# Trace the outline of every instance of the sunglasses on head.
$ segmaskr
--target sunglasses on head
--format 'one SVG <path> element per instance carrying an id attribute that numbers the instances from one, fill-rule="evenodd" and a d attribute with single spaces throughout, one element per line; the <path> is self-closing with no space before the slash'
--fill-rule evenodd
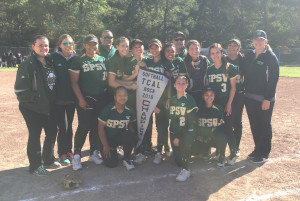
<path id="1" fill-rule="evenodd" d="M 68 46 L 66 45 L 72 46 L 73 42 L 63 42 L 62 45 L 64 46 Z"/>
<path id="2" fill-rule="evenodd" d="M 112 39 L 114 37 L 112 36 L 103 36 L 103 39 Z"/>
<path id="3" fill-rule="evenodd" d="M 173 40 L 177 41 L 184 41 L 186 39 L 180 38 L 177 38 Z"/>

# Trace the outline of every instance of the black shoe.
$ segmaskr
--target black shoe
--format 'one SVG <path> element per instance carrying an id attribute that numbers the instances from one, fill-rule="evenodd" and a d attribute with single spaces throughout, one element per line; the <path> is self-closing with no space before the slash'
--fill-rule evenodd
<path id="1" fill-rule="evenodd" d="M 255 151 L 254 151 L 250 154 L 249 154 L 247 158 L 250 159 L 254 159 L 256 156 L 257 155 Z"/>
<path id="2" fill-rule="evenodd" d="M 252 159 L 251 159 L 253 163 L 260 164 L 260 163 L 264 163 L 268 161 L 268 158 L 266 158 L 255 156 L 257 157 L 255 157 Z"/>

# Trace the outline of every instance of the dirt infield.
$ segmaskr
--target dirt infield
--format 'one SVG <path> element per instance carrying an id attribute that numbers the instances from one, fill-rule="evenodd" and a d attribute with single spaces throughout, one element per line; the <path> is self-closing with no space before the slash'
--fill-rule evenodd
<path id="1" fill-rule="evenodd" d="M 28 173 L 28 161 L 26 153 L 26 147 L 28 134 L 25 123 L 18 109 L 18 103 L 13 91 L 16 72 L 0 72 L 0 153 L 0 200 L 63 200 L 140 201 L 155 201 L 168 200 L 172 201 L 235 200 L 300 200 L 300 150 L 299 145 L 300 133 L 300 78 L 280 78 L 277 90 L 277 97 L 273 117 L 273 132 L 272 149 L 269 162 L 262 165 L 255 165 L 246 159 L 247 155 L 253 150 L 253 142 L 246 113 L 244 111 L 244 126 L 241 144 L 241 154 L 235 166 L 217 169 L 214 162 L 207 163 L 198 158 L 194 158 L 191 165 L 192 175 L 188 182 L 181 183 L 175 182 L 175 176 L 180 170 L 175 164 L 172 158 L 167 158 L 160 166 L 152 163 L 153 158 L 149 158 L 143 165 L 139 166 L 133 171 L 129 172 L 121 165 L 113 169 L 108 169 L 102 165 L 98 166 L 87 161 L 88 143 L 84 146 L 83 170 L 79 172 L 83 182 L 79 189 L 68 191 L 64 190 L 61 184 L 63 176 L 72 170 L 71 166 L 52 171 L 53 174 L 48 177 L 37 177 Z M 73 126 L 77 127 L 77 120 Z"/>

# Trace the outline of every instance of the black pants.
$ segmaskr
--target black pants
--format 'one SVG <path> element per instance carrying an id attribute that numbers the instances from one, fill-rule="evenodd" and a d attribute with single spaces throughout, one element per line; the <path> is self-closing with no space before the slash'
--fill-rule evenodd
<path id="1" fill-rule="evenodd" d="M 195 140 L 195 133 L 193 132 L 187 132 L 182 135 L 179 139 L 179 146 L 175 146 L 173 142 L 175 138 L 175 137 L 174 133 L 170 132 L 170 138 L 174 156 L 176 164 L 181 167 L 188 170 L 189 168 L 189 164 L 191 156 L 191 149 L 192 145 Z"/>
<path id="2" fill-rule="evenodd" d="M 162 148 L 164 147 L 165 151 L 168 150 L 169 150 L 168 139 L 169 134 L 168 129 L 169 125 L 169 121 L 168 114 L 170 112 L 163 107 L 158 114 L 155 114 L 156 125 L 157 131 L 157 150 L 158 152 L 162 152 Z"/>
<path id="3" fill-rule="evenodd" d="M 56 108 L 57 117 L 58 131 L 57 141 L 58 147 L 58 153 L 60 157 L 64 154 L 67 154 L 68 152 L 72 153 L 72 140 L 73 136 L 72 123 L 74 118 L 75 108 L 75 104 L 58 105 L 57 103 Z"/>
<path id="4" fill-rule="evenodd" d="M 236 150 L 239 150 L 240 140 L 241 142 L 242 130 L 242 117 L 245 99 L 244 97 L 244 93 L 236 93 L 232 103 L 232 119 L 234 132 L 236 143 Z"/>
<path id="5" fill-rule="evenodd" d="M 269 154 L 271 150 L 272 130 L 271 122 L 272 114 L 274 106 L 274 102 L 270 102 L 270 108 L 267 110 L 262 110 L 261 107 L 261 102 L 257 101 L 247 98 L 245 98 L 245 103 L 248 116 L 252 133 L 254 141 L 255 147 L 254 151 L 256 156 L 267 158 L 269 157 Z"/>
<path id="6" fill-rule="evenodd" d="M 112 168 L 117 166 L 118 162 L 117 146 L 121 145 L 123 146 L 124 154 L 124 159 L 126 160 L 130 160 L 131 154 L 132 151 L 134 146 L 136 145 L 137 139 L 137 135 L 132 133 L 131 132 L 127 130 L 124 130 L 114 136 L 107 136 L 107 138 L 110 148 L 111 146 L 110 157 L 108 158 L 104 157 L 102 150 L 101 151 L 102 157 L 103 155 L 104 165 L 111 168 Z"/>
<path id="7" fill-rule="evenodd" d="M 23 116 L 27 126 L 29 134 L 27 145 L 27 153 L 29 161 L 29 172 L 32 173 L 42 164 L 47 165 L 51 165 L 54 161 L 54 146 L 56 139 L 57 129 L 57 125 L 55 111 L 54 106 L 52 109 L 49 116 L 47 115 L 37 113 L 31 110 L 25 108 L 21 106 L 18 106 Z M 44 127 L 45 137 L 42 154 L 41 149 L 40 140 L 41 132 Z"/>
<path id="8" fill-rule="evenodd" d="M 215 98 L 215 102 L 223 107 L 224 111 L 224 116 L 225 126 L 224 124 L 225 132 L 227 137 L 227 141 L 230 149 L 230 156 L 235 156 L 236 154 L 236 141 L 235 136 L 233 130 L 233 121 L 232 114 L 228 116 L 227 116 L 225 111 L 225 107 L 228 101 L 228 97 L 223 97 L 216 99 Z"/>
<path id="9" fill-rule="evenodd" d="M 89 106 L 86 110 L 82 109 L 79 105 L 76 105 L 77 114 L 78 118 L 78 126 L 75 134 L 74 145 L 74 154 L 81 154 L 81 150 L 85 142 L 86 137 L 89 131 L 90 153 L 91 156 L 95 150 L 99 150 L 100 152 L 101 144 L 100 139 L 98 133 L 98 115 L 100 111 L 106 104 L 106 98 L 103 94 L 103 97 L 99 97 L 85 96 L 85 100 L 86 100 Z"/>
<path id="10" fill-rule="evenodd" d="M 204 100 L 202 96 L 202 91 L 198 91 L 194 92 L 188 92 L 195 100 L 197 104 L 197 106 L 200 106 L 204 104 Z"/>
<path id="11" fill-rule="evenodd" d="M 209 147 L 214 147 L 219 151 L 220 155 L 221 156 L 225 157 L 225 151 L 227 143 L 227 137 L 224 131 L 224 127 L 222 126 L 220 127 L 219 127 L 213 132 L 209 134 L 210 135 L 202 138 L 204 138 L 202 142 L 198 141 L 200 140 L 195 140 L 193 144 L 191 149 L 192 151 L 192 155 L 207 154 L 207 149 L 211 148 Z M 199 135 L 203 136 L 200 129 Z"/>

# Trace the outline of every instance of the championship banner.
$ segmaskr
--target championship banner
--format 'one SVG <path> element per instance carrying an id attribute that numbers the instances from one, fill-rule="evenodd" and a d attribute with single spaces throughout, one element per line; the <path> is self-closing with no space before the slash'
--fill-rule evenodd
<path id="1" fill-rule="evenodd" d="M 150 117 L 156 106 L 168 82 L 168 78 L 164 75 L 158 72 L 153 71 L 141 68 L 140 67 L 137 82 L 137 86 L 138 86 L 136 94 L 137 117 L 138 135 L 138 142 L 136 147 L 140 146 L 143 140 L 145 132 L 148 126 Z"/>

